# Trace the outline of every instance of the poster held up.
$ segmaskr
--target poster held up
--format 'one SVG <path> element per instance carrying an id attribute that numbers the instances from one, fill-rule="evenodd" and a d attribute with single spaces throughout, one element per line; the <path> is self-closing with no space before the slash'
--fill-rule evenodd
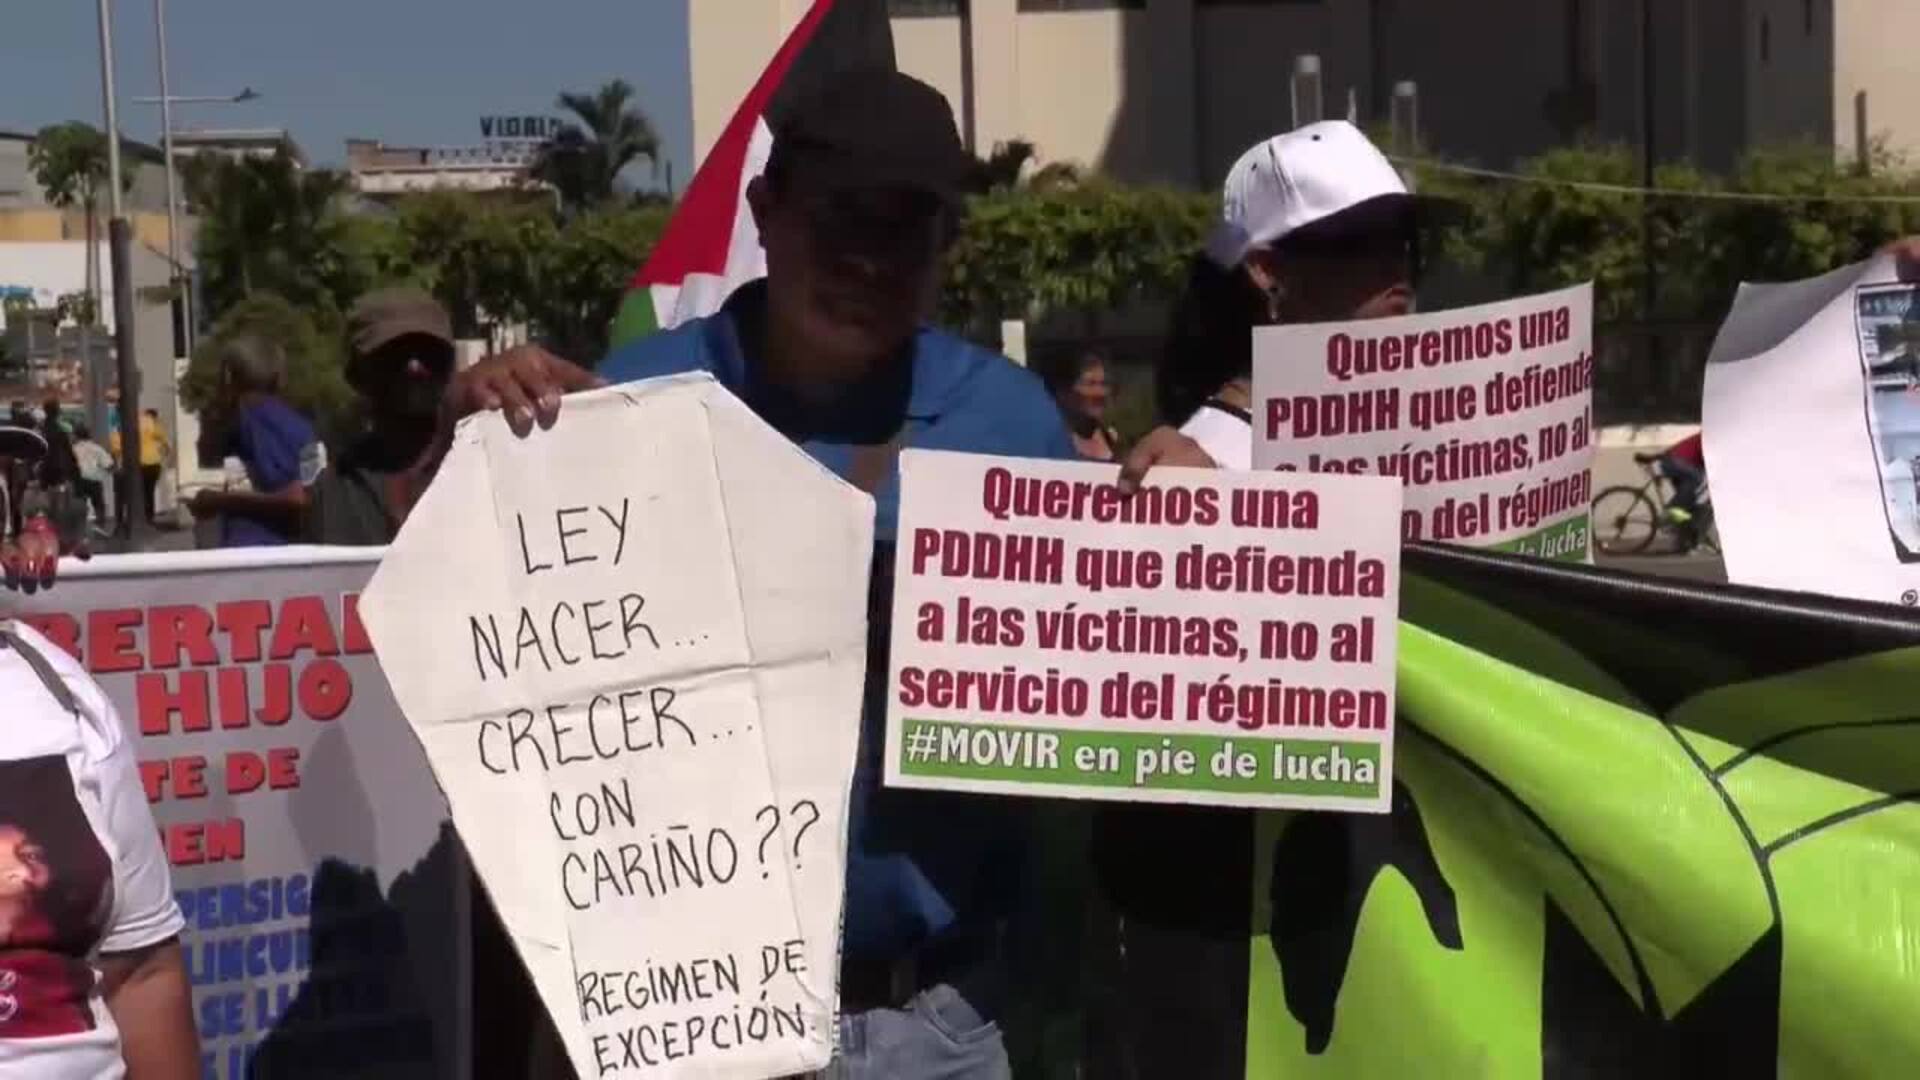
<path id="1" fill-rule="evenodd" d="M 849 793 L 860 719 L 872 501 L 820 468 L 705 375 L 639 382 L 568 399 L 564 423 L 521 441 L 496 413 L 464 421 L 448 459 L 370 585 L 362 610 L 398 698 L 446 794 L 464 843 L 581 1076 L 783 1076 L 823 1067 L 832 1052 Z"/>
<path id="2" fill-rule="evenodd" d="M 1401 536 L 1564 560 L 1588 560 L 1593 443 L 1591 285 L 1482 306 L 1388 319 L 1259 328 L 1254 335 L 1254 468 L 1385 476 L 1403 479 L 1407 489 Z"/>
<path id="3" fill-rule="evenodd" d="M 1920 605 L 1920 358 L 1920 288 L 1899 280 L 1893 259 L 1881 257 L 1795 283 L 1743 285 L 1709 355 L 1703 390 L 1703 435 L 1715 515 L 1730 581 L 1911 606 Z"/>
<path id="4" fill-rule="evenodd" d="M 1391 783 L 1400 485 L 1379 478 L 1162 468 L 1132 497 L 1119 494 L 1111 467 L 910 450 L 901 455 L 902 498 L 896 560 L 885 774 L 888 785 L 1012 795 L 1385 812 Z"/>

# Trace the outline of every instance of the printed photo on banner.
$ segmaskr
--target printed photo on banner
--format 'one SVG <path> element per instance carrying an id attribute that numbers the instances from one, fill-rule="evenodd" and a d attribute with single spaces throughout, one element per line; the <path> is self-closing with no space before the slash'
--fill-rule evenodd
<path id="1" fill-rule="evenodd" d="M 1254 340 L 1255 469 L 1393 477 L 1407 487 L 1401 532 L 1406 541 L 1435 541 L 1570 561 L 1588 560 L 1593 445 L 1591 285 L 1583 285 L 1522 299 L 1393 319 L 1258 328 Z"/>
<path id="2" fill-rule="evenodd" d="M 54 1037 L 94 1030 L 95 1020 L 88 1001 L 95 973 L 81 960 L 106 929 L 113 902 L 110 860 L 77 800 L 66 760 L 58 755 L 0 761 L 0 1040 Z"/>
<path id="3" fill-rule="evenodd" d="M 1899 280 L 1893 260 L 1883 256 L 1798 282 L 1742 285 L 1708 356 L 1702 398 L 1703 444 L 1728 577 L 1733 582 L 1913 606 L 1920 605 L 1920 290 Z"/>
<path id="4" fill-rule="evenodd" d="M 1920 562 L 1920 498 L 1916 498 L 1916 485 L 1920 485 L 1920 304 L 1916 304 L 1916 289 L 1911 284 L 1860 289 L 1856 301 L 1860 347 L 1859 354 L 1866 380 L 1866 413 L 1882 489 L 1893 555 L 1902 563 Z"/>
<path id="5" fill-rule="evenodd" d="M 288 548 L 109 557 L 65 570 L 57 589 L 12 599 L 20 619 L 79 660 L 111 699 L 129 733 L 186 925 L 182 943 L 202 1048 L 202 1076 L 225 1080 L 310 1068 L 369 1078 L 467 1076 L 468 956 L 465 867 L 424 757 L 402 723 L 357 612 L 358 599 L 380 552 Z M 93 917 L 82 904 L 92 866 L 55 799 L 28 794 L 39 789 L 9 763 L 0 769 L 0 953 L 10 937 Z M 12 967 L 14 988 L 0 991 L 0 1010 L 46 1004 L 47 974 Z M 8 878 L 25 881 L 27 900 L 9 904 Z"/>
<path id="6" fill-rule="evenodd" d="M 890 785 L 1015 795 L 1383 812 L 1391 778 L 1401 485 L 1384 478 L 1163 468 L 1132 496 L 1120 493 L 1111 467 L 910 450 L 901 455 L 902 497 L 896 559 L 885 777 Z"/>
<path id="7" fill-rule="evenodd" d="M 579 1075 L 779 1077 L 826 1065 L 833 1046 L 848 810 L 861 710 L 872 500 L 821 469 L 705 375 L 653 380 L 568 398 L 566 424 L 521 441 L 497 412 L 465 420 L 435 482 L 412 512 L 368 590 L 362 610 L 397 698 L 449 801 L 459 833 Z"/>

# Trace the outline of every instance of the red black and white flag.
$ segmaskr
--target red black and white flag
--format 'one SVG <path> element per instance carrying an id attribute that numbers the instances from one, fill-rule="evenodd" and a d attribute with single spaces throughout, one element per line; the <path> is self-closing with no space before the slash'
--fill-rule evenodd
<path id="1" fill-rule="evenodd" d="M 773 131 L 783 113 L 837 72 L 895 65 L 885 0 L 816 0 L 781 45 L 704 158 L 661 239 L 632 283 L 610 333 L 614 346 L 713 312 L 735 288 L 764 274 L 764 258 L 746 198 L 747 184 L 764 169 L 773 143 Z"/>

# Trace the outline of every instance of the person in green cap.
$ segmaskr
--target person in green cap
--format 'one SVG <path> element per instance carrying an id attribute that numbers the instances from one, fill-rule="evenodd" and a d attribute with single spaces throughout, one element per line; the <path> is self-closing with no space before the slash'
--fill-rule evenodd
<path id="1" fill-rule="evenodd" d="M 432 296 L 413 288 L 388 288 L 362 296 L 350 310 L 348 324 L 350 355 L 346 372 L 349 383 L 361 397 L 369 420 L 367 430 L 322 471 L 309 489 L 303 533 L 308 543 L 375 547 L 390 542 L 428 480 L 428 461 L 435 437 L 440 405 L 455 367 L 455 349 L 449 314 Z"/>

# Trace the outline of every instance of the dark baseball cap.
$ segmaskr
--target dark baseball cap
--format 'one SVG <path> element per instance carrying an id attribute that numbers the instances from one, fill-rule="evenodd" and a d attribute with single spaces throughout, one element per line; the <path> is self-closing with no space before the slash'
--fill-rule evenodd
<path id="1" fill-rule="evenodd" d="M 923 82 L 891 69 L 857 69 L 832 77 L 776 121 L 769 172 L 804 176 L 808 182 L 832 189 L 906 188 L 930 193 L 946 204 L 958 205 L 972 161 L 961 141 L 950 105 L 941 93 Z"/>
<path id="2" fill-rule="evenodd" d="M 446 311 L 432 296 L 421 290 L 409 287 L 392 287 L 364 294 L 354 304 L 348 316 L 349 338 L 354 357 L 365 357 L 403 336 L 418 335 L 429 337 L 451 348 L 453 339 L 450 317 Z"/>

